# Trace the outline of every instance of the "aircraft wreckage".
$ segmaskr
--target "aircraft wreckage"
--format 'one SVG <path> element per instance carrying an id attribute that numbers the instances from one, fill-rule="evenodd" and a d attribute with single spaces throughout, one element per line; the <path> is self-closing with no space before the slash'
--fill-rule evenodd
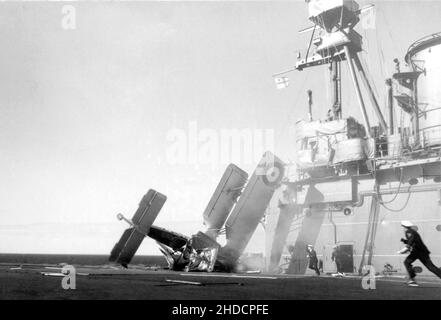
<path id="1" fill-rule="evenodd" d="M 129 264 L 145 237 L 156 240 L 168 263 L 170 269 L 177 271 L 213 271 L 232 272 L 236 270 L 240 258 L 262 218 L 275 190 L 279 187 L 284 174 L 285 164 L 270 152 L 266 152 L 259 163 L 252 176 L 248 180 L 248 173 L 231 163 L 225 171 L 203 214 L 203 223 L 206 229 L 190 237 L 152 225 L 166 201 L 166 196 L 154 190 L 149 190 L 142 199 L 136 212 L 130 221 L 121 214 L 116 215 L 118 219 L 126 221 L 130 226 L 123 234 L 119 241 L 112 250 L 109 261 L 118 263 L 125 267 Z M 226 234 L 226 243 L 223 247 L 216 241 L 219 235 Z"/>

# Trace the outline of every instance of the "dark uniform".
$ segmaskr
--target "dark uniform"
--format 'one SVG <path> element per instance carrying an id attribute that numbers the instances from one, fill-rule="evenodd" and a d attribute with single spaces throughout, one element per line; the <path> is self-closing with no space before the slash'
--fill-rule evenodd
<path id="1" fill-rule="evenodd" d="M 317 275 L 320 275 L 320 272 L 318 268 L 318 260 L 317 255 L 314 249 L 313 248 L 308 246 L 306 249 L 308 258 L 309 258 L 309 268 L 315 271 Z"/>
<path id="2" fill-rule="evenodd" d="M 343 274 L 343 270 L 342 255 L 341 250 L 339 246 L 336 246 L 333 251 L 331 259 L 335 262 L 337 269 L 337 273 Z"/>
<path id="3" fill-rule="evenodd" d="M 422 240 L 418 232 L 411 228 L 406 228 L 405 233 L 406 239 L 401 239 L 401 241 L 407 245 L 410 251 L 409 256 L 405 259 L 404 264 L 411 280 L 417 275 L 414 270 L 412 264 L 417 259 L 421 261 L 425 267 L 440 278 L 441 278 L 441 270 L 433 264 L 430 258 L 430 252 L 425 245 Z"/>

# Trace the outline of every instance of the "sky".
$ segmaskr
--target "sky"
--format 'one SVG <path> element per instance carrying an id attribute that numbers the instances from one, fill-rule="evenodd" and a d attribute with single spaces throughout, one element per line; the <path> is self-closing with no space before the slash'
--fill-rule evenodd
<path id="1" fill-rule="evenodd" d="M 295 159 L 295 139 L 292 128 L 297 120 L 307 116 L 306 90 L 311 89 L 314 95 L 314 118 L 323 117 L 330 105 L 327 95 L 330 88 L 329 75 L 325 66 L 288 74 L 289 88 L 276 90 L 272 74 L 294 67 L 298 50 L 305 51 L 309 40 L 308 34 L 298 34 L 298 30 L 309 26 L 305 1 L 236 2 L 3 2 L 0 10 L 0 253 L 61 253 L 108 254 L 126 226 L 115 218 L 119 212 L 131 218 L 142 196 L 151 188 L 167 195 L 168 199 L 155 224 L 188 235 L 203 229 L 202 214 L 225 168 L 232 161 L 251 174 L 263 152 L 269 148 L 287 163 Z M 402 58 L 410 44 L 423 36 L 440 31 L 441 2 L 437 1 L 358 1 L 363 5 L 375 3 L 375 27 L 357 28 L 364 38 L 365 50 L 362 54 L 376 87 L 380 103 L 384 104 L 384 80 L 394 71 L 393 58 Z M 229 143 L 222 144 L 223 134 L 245 132 L 251 140 L 253 157 L 232 153 Z M 361 120 L 346 69 L 343 65 L 343 116 L 353 115 Z M 75 29 L 65 29 L 65 4 L 75 8 Z M 250 246 L 252 252 L 261 250 L 264 233 L 259 229 Z M 139 252 L 145 254 L 159 253 L 154 242 L 145 240 Z"/>

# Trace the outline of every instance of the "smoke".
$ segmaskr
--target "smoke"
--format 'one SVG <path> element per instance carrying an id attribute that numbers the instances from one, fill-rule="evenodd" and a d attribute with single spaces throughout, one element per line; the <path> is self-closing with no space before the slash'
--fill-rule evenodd
<path id="1" fill-rule="evenodd" d="M 237 266 L 237 270 L 235 271 L 251 271 L 264 270 L 265 268 L 265 260 L 263 254 L 258 253 L 260 254 L 246 254 L 242 256 Z"/>

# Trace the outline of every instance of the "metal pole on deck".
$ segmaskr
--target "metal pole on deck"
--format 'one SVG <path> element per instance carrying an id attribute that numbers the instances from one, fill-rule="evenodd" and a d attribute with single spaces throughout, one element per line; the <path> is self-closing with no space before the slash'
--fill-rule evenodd
<path id="1" fill-rule="evenodd" d="M 313 104 L 312 97 L 312 91 L 310 90 L 307 91 L 308 97 L 308 107 L 309 105 L 308 113 L 309 121 L 311 122 L 313 120 L 312 117 L 312 102 Z"/>
<path id="2" fill-rule="evenodd" d="M 393 96 L 392 79 L 388 78 L 389 79 L 386 79 L 387 92 L 388 102 L 389 122 L 389 134 L 392 135 L 394 134 L 394 125 L 393 106 Z"/>
<path id="3" fill-rule="evenodd" d="M 340 62 L 336 60 L 335 60 L 331 62 L 332 79 L 334 88 L 333 89 L 333 105 L 332 109 L 334 117 L 334 119 L 341 119 L 342 117 L 341 102 L 341 81 Z"/>
<path id="4" fill-rule="evenodd" d="M 350 71 L 350 72 L 355 89 L 357 96 L 357 97 L 363 117 L 367 135 L 370 139 L 371 135 L 370 130 L 371 129 L 366 109 L 361 93 L 359 84 L 355 71 L 350 50 L 348 46 L 344 46 L 345 53 Z"/>
<path id="5" fill-rule="evenodd" d="M 387 124 L 384 118 L 375 95 L 363 68 L 361 62 L 357 53 L 355 53 L 353 58 L 360 73 L 362 81 L 363 81 L 366 88 L 368 89 L 369 97 L 374 108 L 374 110 L 377 116 L 380 121 L 380 125 L 383 131 L 383 133 L 387 133 L 388 127 L 387 129 Z"/>
<path id="6" fill-rule="evenodd" d="M 338 61 L 337 65 L 338 73 L 337 85 L 338 89 L 339 103 L 339 119 L 342 119 L 342 92 L 341 79 L 342 81 L 341 74 L 342 76 L 341 67 L 341 61 Z"/>
<path id="7" fill-rule="evenodd" d="M 419 147 L 420 145 L 420 138 L 419 131 L 420 133 L 419 122 L 419 109 L 418 94 L 417 79 L 415 79 L 413 85 L 413 90 L 412 95 L 413 93 L 414 115 L 414 120 L 413 118 L 415 134 L 414 135 L 414 143 L 415 147 Z"/>

